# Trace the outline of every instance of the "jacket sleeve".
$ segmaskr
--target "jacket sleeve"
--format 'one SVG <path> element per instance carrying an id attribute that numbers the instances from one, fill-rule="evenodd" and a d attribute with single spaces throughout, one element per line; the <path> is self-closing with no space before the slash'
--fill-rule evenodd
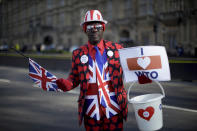
<path id="1" fill-rule="evenodd" d="M 74 52 L 73 50 L 72 57 L 72 66 L 71 70 L 67 79 L 61 78 L 56 80 L 56 81 L 58 88 L 59 88 L 65 92 L 71 90 L 79 85 L 80 81 L 79 80 L 79 75 L 77 65 L 78 61 L 79 61 L 77 57 L 78 52 L 76 49 Z"/>

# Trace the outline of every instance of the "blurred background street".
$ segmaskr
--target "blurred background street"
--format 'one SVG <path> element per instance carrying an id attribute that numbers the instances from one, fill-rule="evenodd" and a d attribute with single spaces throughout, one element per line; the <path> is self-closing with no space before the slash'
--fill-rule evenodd
<path id="1" fill-rule="evenodd" d="M 32 1 L 26 0 L 0 0 L 0 51 L 5 51 L 9 50 L 9 47 L 14 47 L 18 50 L 29 53 L 67 53 L 87 42 L 87 38 L 80 25 L 84 18 L 86 12 L 91 9 L 96 9 L 100 10 L 104 18 L 108 21 L 104 35 L 105 40 L 121 43 L 126 47 L 146 45 L 156 45 L 165 46 L 169 56 L 190 57 L 197 57 L 197 2 L 196 0 L 93 0 L 95 1 L 89 0 L 36 0 Z"/>

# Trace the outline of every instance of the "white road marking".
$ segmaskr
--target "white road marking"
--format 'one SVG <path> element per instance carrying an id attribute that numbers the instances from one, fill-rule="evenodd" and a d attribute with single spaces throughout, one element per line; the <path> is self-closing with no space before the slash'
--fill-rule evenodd
<path id="1" fill-rule="evenodd" d="M 177 110 L 190 112 L 197 113 L 197 110 L 196 110 L 185 108 L 173 106 L 163 105 L 162 107 L 164 108 Z"/>
<path id="2" fill-rule="evenodd" d="M 40 88 L 37 84 L 33 84 L 32 86 L 38 88 Z"/>
<path id="3" fill-rule="evenodd" d="M 9 83 L 10 83 L 10 80 L 6 79 L 0 79 L 0 82 Z"/>

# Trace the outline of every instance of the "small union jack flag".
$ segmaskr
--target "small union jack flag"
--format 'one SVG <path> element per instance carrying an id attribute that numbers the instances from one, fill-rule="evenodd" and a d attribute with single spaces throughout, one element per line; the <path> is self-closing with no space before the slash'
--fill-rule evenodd
<path id="1" fill-rule="evenodd" d="M 57 77 L 50 73 L 45 69 L 38 64 L 36 62 L 29 58 L 29 75 L 36 85 L 37 86 L 40 88 L 41 88 L 46 91 L 60 91 L 62 90 L 58 89 L 58 87 L 56 83 L 56 81 Z"/>

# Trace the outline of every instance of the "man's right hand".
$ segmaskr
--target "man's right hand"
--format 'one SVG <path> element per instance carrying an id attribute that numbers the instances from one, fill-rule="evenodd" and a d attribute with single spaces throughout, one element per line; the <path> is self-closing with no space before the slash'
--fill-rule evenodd
<path id="1" fill-rule="evenodd" d="M 65 92 L 66 91 L 68 91 L 68 88 L 66 87 L 70 87 L 69 88 L 73 86 L 72 82 L 69 81 L 69 80 L 61 78 L 60 78 L 56 80 L 56 85 L 57 83 L 58 88 Z"/>

